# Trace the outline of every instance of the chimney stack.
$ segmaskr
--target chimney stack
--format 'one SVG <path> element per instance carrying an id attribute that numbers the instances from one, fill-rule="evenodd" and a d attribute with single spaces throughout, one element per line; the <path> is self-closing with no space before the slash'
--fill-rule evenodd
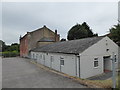
<path id="1" fill-rule="evenodd" d="M 46 28 L 46 25 L 42 26 L 45 28 Z"/>

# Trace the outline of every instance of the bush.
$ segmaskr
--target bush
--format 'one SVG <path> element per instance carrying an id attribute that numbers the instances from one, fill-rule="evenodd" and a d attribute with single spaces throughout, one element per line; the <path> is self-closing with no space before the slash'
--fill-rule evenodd
<path id="1" fill-rule="evenodd" d="M 19 56 L 19 52 L 15 51 L 10 51 L 12 52 L 8 51 L 4 51 L 6 52 L 2 52 L 2 56 L 5 57 L 14 57 Z"/>

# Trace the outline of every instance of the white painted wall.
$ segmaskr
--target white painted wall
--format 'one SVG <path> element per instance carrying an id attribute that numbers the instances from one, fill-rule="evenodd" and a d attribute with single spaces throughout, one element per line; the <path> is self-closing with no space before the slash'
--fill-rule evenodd
<path id="1" fill-rule="evenodd" d="M 100 74 L 104 73 L 103 72 L 103 68 L 104 64 L 103 60 L 103 56 L 112 56 L 112 52 L 116 52 L 115 53 L 117 56 L 118 59 L 118 46 L 111 40 L 107 37 L 104 38 L 97 43 L 93 45 L 87 49 L 82 53 L 80 55 L 80 78 L 86 78 Z M 38 55 L 37 60 L 37 62 L 42 64 L 46 66 L 61 72 L 68 74 L 72 76 L 76 76 L 79 77 L 79 60 L 77 56 L 70 54 L 54 53 L 35 52 L 31 52 L 32 58 L 33 59 L 36 59 L 36 55 Z M 98 68 L 94 67 L 94 58 L 98 58 L 98 62 L 99 66 L 97 67 Z M 60 66 L 60 57 L 64 58 L 64 66 Z M 53 60 L 54 59 L 52 63 L 51 62 L 51 56 L 53 56 Z M 45 56 L 45 60 L 44 62 L 43 56 Z M 113 63 L 111 62 L 108 64 L 110 65 Z M 106 51 L 106 49 L 109 49 L 109 51 Z M 35 55 L 34 58 L 33 58 L 33 54 Z M 117 64 L 116 62 L 116 66 L 117 68 Z M 112 66 L 111 69 L 112 71 Z M 107 46 L 106 44 L 107 42 Z"/>
<path id="2" fill-rule="evenodd" d="M 118 46 L 111 40 L 107 37 L 106 37 L 104 38 L 97 43 L 93 45 L 87 49 L 82 53 L 81 52 L 80 60 L 81 64 L 80 62 L 81 72 L 80 71 L 81 75 L 81 78 L 86 78 L 97 75 L 103 73 L 103 56 L 109 56 L 109 54 L 112 58 L 112 52 L 114 52 L 117 56 L 118 59 Z M 94 68 L 94 58 L 98 58 L 99 60 L 99 64 L 98 68 Z M 106 49 L 109 49 L 109 51 L 106 51 Z M 116 69 L 117 67 L 117 62 L 116 64 Z M 106 43 L 108 43 L 107 47 L 106 44 Z M 111 68 L 112 70 L 112 67 Z"/>
<path id="3" fill-rule="evenodd" d="M 33 59 L 33 54 L 36 55 L 38 55 L 37 62 L 51 68 L 56 70 L 59 71 L 63 72 L 64 73 L 68 74 L 72 76 L 76 76 L 77 74 L 77 66 L 76 68 L 77 62 L 76 63 L 77 59 L 75 56 L 75 55 L 70 54 L 66 54 L 52 53 L 37 52 L 31 52 L 32 57 Z M 62 67 L 60 64 L 60 57 L 64 58 L 64 64 Z M 53 56 L 53 62 L 51 62 L 51 56 Z M 43 57 L 45 54 L 45 64 L 43 58 Z M 42 55 L 42 58 L 39 57 Z"/>
<path id="4" fill-rule="evenodd" d="M 119 49 L 118 58 L 120 64 L 120 46 L 119 48 L 118 51 Z"/>

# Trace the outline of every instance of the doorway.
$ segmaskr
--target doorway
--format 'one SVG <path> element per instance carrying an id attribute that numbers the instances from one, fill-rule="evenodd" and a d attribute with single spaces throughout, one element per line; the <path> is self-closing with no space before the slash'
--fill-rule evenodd
<path id="1" fill-rule="evenodd" d="M 104 73 L 112 71 L 111 70 L 112 64 L 110 58 L 110 56 L 104 56 L 103 59 L 103 71 Z"/>
<path id="2" fill-rule="evenodd" d="M 50 58 L 50 68 L 53 68 L 53 63 L 54 59 L 52 55 Z"/>

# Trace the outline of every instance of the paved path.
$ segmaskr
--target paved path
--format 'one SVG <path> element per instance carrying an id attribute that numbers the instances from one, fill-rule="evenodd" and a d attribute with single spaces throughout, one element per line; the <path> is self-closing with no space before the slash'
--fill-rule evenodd
<path id="1" fill-rule="evenodd" d="M 2 86 L 4 88 L 86 88 L 86 87 L 80 84 L 75 81 L 72 80 L 56 74 L 49 71 L 44 70 L 31 63 L 28 60 L 30 59 L 26 59 L 17 57 L 18 58 L 4 58 L 2 61 L 2 67 L 3 65 L 2 70 L 3 70 L 2 73 L 3 77 L 2 82 L 3 83 Z"/>

